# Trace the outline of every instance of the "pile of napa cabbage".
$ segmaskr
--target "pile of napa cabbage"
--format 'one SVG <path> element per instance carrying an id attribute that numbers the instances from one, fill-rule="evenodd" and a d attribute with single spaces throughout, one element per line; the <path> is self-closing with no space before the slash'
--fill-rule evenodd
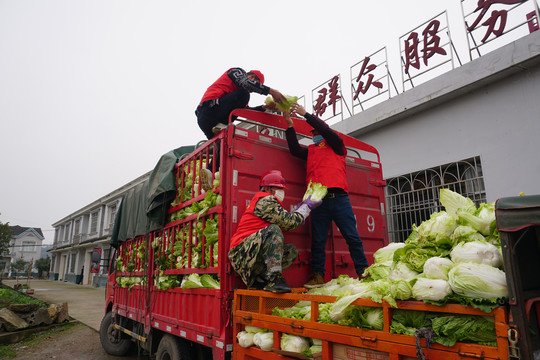
<path id="1" fill-rule="evenodd" d="M 499 237 L 496 227 L 493 203 L 483 203 L 478 207 L 469 199 L 447 189 L 441 189 L 440 200 L 446 211 L 436 212 L 418 226 L 413 225 L 413 231 L 404 243 L 393 243 L 375 252 L 373 264 L 364 271 L 365 279 L 359 280 L 343 275 L 326 283 L 323 287 L 309 290 L 308 294 L 338 296 L 334 303 L 319 303 L 319 322 L 377 330 L 383 330 L 383 308 L 351 305 L 356 299 L 366 298 L 378 303 L 385 299 L 392 307 L 397 307 L 397 300 L 416 300 L 437 305 L 456 303 L 473 306 L 487 313 L 499 304 L 508 295 Z M 391 325 L 391 332 L 413 335 L 418 327 L 431 326 L 436 334 L 435 341 L 449 346 L 458 341 L 466 341 L 492 345 L 496 342 L 493 318 L 488 317 L 447 314 L 429 314 L 418 311 L 395 310 Z M 305 320 L 311 320 L 311 301 L 300 301 L 291 308 L 275 308 L 272 315 Z"/>
<path id="2" fill-rule="evenodd" d="M 309 357 L 313 357 L 313 354 L 320 353 L 322 350 L 322 341 L 319 339 L 305 337 L 284 333 L 282 333 L 279 345 L 280 350 L 296 353 L 303 354 Z M 246 325 L 244 330 L 238 333 L 236 337 L 240 346 L 245 347 L 255 346 L 264 351 L 271 351 L 274 346 L 274 339 L 273 332 L 267 329 L 264 329 L 253 326 Z"/>

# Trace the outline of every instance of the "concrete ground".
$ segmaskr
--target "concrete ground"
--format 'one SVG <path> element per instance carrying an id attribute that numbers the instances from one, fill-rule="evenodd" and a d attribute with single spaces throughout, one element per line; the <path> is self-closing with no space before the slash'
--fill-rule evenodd
<path id="1" fill-rule="evenodd" d="M 98 331 L 105 309 L 105 288 L 96 288 L 89 285 L 78 285 L 71 283 L 59 281 L 43 280 L 30 279 L 30 289 L 34 289 L 33 297 L 51 304 L 61 304 L 64 302 L 68 302 L 68 312 L 70 316 L 88 326 Z M 26 279 L 24 280 L 1 280 L 6 285 L 12 287 L 18 282 L 24 284 L 28 283 Z"/>

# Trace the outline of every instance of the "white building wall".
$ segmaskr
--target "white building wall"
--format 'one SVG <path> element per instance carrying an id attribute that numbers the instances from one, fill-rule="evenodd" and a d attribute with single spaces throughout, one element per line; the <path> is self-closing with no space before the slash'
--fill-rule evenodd
<path id="1" fill-rule="evenodd" d="M 486 189 L 487 201 L 491 202 L 501 197 L 516 196 L 521 192 L 530 195 L 540 193 L 540 157 L 540 35 L 538 31 L 452 71 L 386 101 L 335 125 L 335 129 L 352 135 L 377 148 L 381 156 L 384 177 L 389 178 L 480 155 Z"/>

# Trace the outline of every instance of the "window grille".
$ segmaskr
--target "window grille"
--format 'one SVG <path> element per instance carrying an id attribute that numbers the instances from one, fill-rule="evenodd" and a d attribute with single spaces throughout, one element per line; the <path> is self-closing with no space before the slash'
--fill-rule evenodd
<path id="1" fill-rule="evenodd" d="M 413 224 L 419 225 L 424 221 L 429 219 L 433 212 L 445 211 L 439 200 L 439 191 L 443 188 L 447 188 L 473 200 L 476 205 L 486 201 L 486 196 L 480 157 L 472 158 L 392 178 L 386 180 L 387 184 L 385 191 L 387 210 L 387 223 L 390 242 L 404 242 L 412 231 Z"/>
<path id="2" fill-rule="evenodd" d="M 33 241 L 23 241 L 22 244 L 22 252 L 35 252 L 36 248 L 36 243 Z"/>
<path id="3" fill-rule="evenodd" d="M 97 233 L 98 227 L 98 211 L 94 211 L 96 212 L 91 213 L 91 219 L 90 230 L 90 234 L 94 234 Z"/>
<path id="4" fill-rule="evenodd" d="M 114 205 L 109 206 L 108 213 L 109 211 L 109 219 L 108 224 L 109 222 L 108 228 L 112 231 L 114 224 L 117 208 L 116 204 L 112 204 Z"/>
<path id="5" fill-rule="evenodd" d="M 69 240 L 71 227 L 71 223 L 69 223 L 65 225 L 64 242 L 68 242 Z"/>

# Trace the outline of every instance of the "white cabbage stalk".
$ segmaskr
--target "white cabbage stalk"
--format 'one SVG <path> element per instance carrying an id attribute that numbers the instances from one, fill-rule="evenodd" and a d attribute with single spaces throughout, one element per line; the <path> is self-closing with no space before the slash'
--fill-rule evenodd
<path id="1" fill-rule="evenodd" d="M 253 333 L 264 332 L 268 332 L 268 330 L 266 329 L 261 328 L 253 326 L 247 325 L 245 325 L 245 331 L 248 332 Z"/>
<path id="2" fill-rule="evenodd" d="M 508 296 L 506 277 L 504 271 L 489 265 L 472 263 L 458 263 L 449 271 L 449 283 L 453 291 L 460 295 L 472 298 L 483 299 L 495 299 Z"/>
<path id="3" fill-rule="evenodd" d="M 415 278 L 419 273 L 410 269 L 404 262 L 397 262 L 392 268 L 390 271 L 389 275 L 389 279 L 393 281 L 398 280 L 405 280 L 409 281 Z"/>
<path id="4" fill-rule="evenodd" d="M 273 346 L 273 332 L 258 332 L 254 334 L 253 340 L 254 344 L 260 348 L 264 351 L 271 351 Z"/>
<path id="5" fill-rule="evenodd" d="M 366 312 L 365 317 L 367 322 L 373 329 L 378 330 L 382 330 L 384 325 L 383 312 L 382 308 L 372 308 Z"/>
<path id="6" fill-rule="evenodd" d="M 417 300 L 423 300 L 438 301 L 444 299 L 448 295 L 452 293 L 452 289 L 447 281 L 440 279 L 419 278 L 413 286 L 412 291 L 413 297 Z"/>
<path id="7" fill-rule="evenodd" d="M 452 260 L 456 263 L 462 263 L 466 262 L 471 263 L 479 263 L 489 265 L 495 267 L 500 267 L 503 263 L 500 251 L 497 247 L 490 243 L 477 241 L 471 241 L 473 242 L 460 243 L 453 248 L 450 255 Z"/>
<path id="8" fill-rule="evenodd" d="M 340 320 L 344 317 L 346 308 L 353 302 L 357 299 L 363 297 L 361 293 L 352 295 L 345 296 L 333 302 L 329 311 L 329 316 L 332 321 L 336 322 Z"/>
<path id="9" fill-rule="evenodd" d="M 251 346 L 254 344 L 253 340 L 254 336 L 254 333 L 250 333 L 246 331 L 242 331 L 237 334 L 237 338 L 240 346 L 246 348 Z"/>
<path id="10" fill-rule="evenodd" d="M 299 336 L 283 333 L 281 337 L 281 350 L 293 352 L 300 353 L 306 350 L 310 347 L 309 342 L 306 338 Z"/>
<path id="11" fill-rule="evenodd" d="M 454 264 L 454 262 L 447 258 L 437 257 L 434 257 L 427 259 L 424 265 L 423 270 L 424 275 L 429 278 L 433 279 L 437 279 L 448 280 L 448 273 Z"/>
<path id="12" fill-rule="evenodd" d="M 379 263 L 387 261 L 392 261 L 393 259 L 394 253 L 396 250 L 405 246 L 405 243 L 400 242 L 398 243 L 390 243 L 386 246 L 377 250 L 374 254 L 374 261 L 375 263 Z"/>

